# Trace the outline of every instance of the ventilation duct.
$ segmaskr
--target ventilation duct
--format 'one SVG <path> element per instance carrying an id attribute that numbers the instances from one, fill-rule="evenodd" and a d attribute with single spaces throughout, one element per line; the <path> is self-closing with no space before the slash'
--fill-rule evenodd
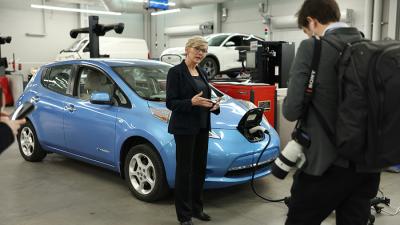
<path id="1" fill-rule="evenodd" d="M 294 16 L 279 16 L 275 17 L 269 17 L 271 18 L 271 22 L 272 28 L 277 29 L 282 29 L 297 28 L 297 18 Z M 347 9 L 342 11 L 341 12 L 341 21 L 350 24 L 352 24 L 353 20 L 352 14 L 353 16 L 353 10 L 351 9 Z"/>
<path id="2" fill-rule="evenodd" d="M 204 35 L 213 33 L 213 23 L 211 22 L 205 22 L 205 23 L 193 25 L 180 26 L 170 27 L 165 28 L 164 33 L 168 36 L 180 36 L 199 35 Z"/>

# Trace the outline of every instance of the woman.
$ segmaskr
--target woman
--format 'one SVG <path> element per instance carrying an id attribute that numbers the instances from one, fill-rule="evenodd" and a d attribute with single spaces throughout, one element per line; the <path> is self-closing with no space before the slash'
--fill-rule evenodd
<path id="1" fill-rule="evenodd" d="M 194 217 L 204 221 L 209 221 L 211 218 L 203 210 L 202 194 L 205 177 L 205 173 L 207 161 L 208 144 L 208 140 L 210 128 L 210 112 L 219 114 L 219 99 L 214 103 L 210 100 L 211 96 L 211 90 L 206 79 L 205 72 L 197 66 L 206 55 L 208 48 L 207 42 L 199 35 L 188 40 L 185 48 L 186 54 L 186 58 L 182 63 L 171 68 L 168 73 L 167 82 L 167 97 L 166 102 L 167 108 L 172 111 L 168 128 L 168 132 L 174 135 L 176 146 L 176 165 L 175 188 L 175 205 L 178 219 L 181 225 L 192 225 L 191 217 Z"/>

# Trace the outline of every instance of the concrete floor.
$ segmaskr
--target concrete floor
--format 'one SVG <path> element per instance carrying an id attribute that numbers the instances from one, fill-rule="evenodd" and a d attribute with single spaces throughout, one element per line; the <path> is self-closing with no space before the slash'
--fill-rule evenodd
<path id="1" fill-rule="evenodd" d="M 163 201 L 151 204 L 142 202 L 134 198 L 130 193 L 123 180 L 115 173 L 55 154 L 49 154 L 42 163 L 32 163 L 24 161 L 20 155 L 16 143 L 0 156 L 0 225 L 7 225 L 101 225 L 177 225 L 172 195 Z M 243 225 L 280 225 L 284 224 L 287 209 L 285 205 L 277 203 L 265 203 L 253 194 L 248 184 L 229 188 L 217 190 L 209 190 L 205 192 L 205 211 L 211 215 L 213 220 L 209 222 L 194 220 L 194 224 Z M 263 195 L 275 198 L 287 196 L 291 182 L 291 178 L 281 181 L 270 176 L 256 182 L 256 187 Z M 381 190 L 392 200 L 392 206 L 400 206 L 400 174 L 383 173 L 382 177 Z M 399 225 L 399 217 L 379 214 L 374 224 Z M 333 214 L 322 224 L 327 225 L 335 224 Z"/>

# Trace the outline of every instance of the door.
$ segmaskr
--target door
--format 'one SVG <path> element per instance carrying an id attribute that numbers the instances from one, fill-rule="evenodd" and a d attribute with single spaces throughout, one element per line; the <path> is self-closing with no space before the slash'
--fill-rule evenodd
<path id="1" fill-rule="evenodd" d="M 65 106 L 66 114 L 64 124 L 65 135 L 66 143 L 70 152 L 96 161 L 110 165 L 114 165 L 115 141 L 115 136 L 116 118 L 118 107 L 114 105 L 108 105 L 94 104 L 90 103 L 90 95 L 94 92 L 106 92 L 112 97 L 114 94 L 114 85 L 111 79 L 100 70 L 93 67 L 79 67 L 74 89 L 74 97 L 66 97 Z"/>
<path id="2" fill-rule="evenodd" d="M 242 46 L 244 36 L 238 35 L 237 36 L 233 36 L 227 39 L 221 48 L 221 56 L 218 55 L 218 58 L 220 61 L 221 68 L 219 69 L 222 71 L 235 68 L 241 68 L 242 66 L 240 61 L 239 63 L 239 51 L 234 49 L 237 47 Z M 233 46 L 229 46 L 230 43 L 233 43 Z"/>
<path id="3" fill-rule="evenodd" d="M 72 75 L 73 67 L 70 65 L 63 65 L 59 66 L 55 66 L 47 69 L 41 80 L 41 84 L 30 100 L 36 105 L 36 115 L 33 119 L 33 122 L 38 134 L 41 144 L 45 147 L 53 148 L 58 150 L 62 150 L 66 148 L 65 143 L 63 126 L 64 118 L 64 102 L 68 92 L 69 85 L 72 79 Z"/>

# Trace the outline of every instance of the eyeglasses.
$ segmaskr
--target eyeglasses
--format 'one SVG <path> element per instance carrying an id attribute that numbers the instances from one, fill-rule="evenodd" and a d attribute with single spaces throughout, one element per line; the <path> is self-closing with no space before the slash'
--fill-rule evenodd
<path id="1" fill-rule="evenodd" d="M 208 50 L 204 48 L 197 47 L 193 47 L 193 49 L 197 52 L 195 53 L 200 53 L 200 52 L 204 54 L 208 52 Z"/>

